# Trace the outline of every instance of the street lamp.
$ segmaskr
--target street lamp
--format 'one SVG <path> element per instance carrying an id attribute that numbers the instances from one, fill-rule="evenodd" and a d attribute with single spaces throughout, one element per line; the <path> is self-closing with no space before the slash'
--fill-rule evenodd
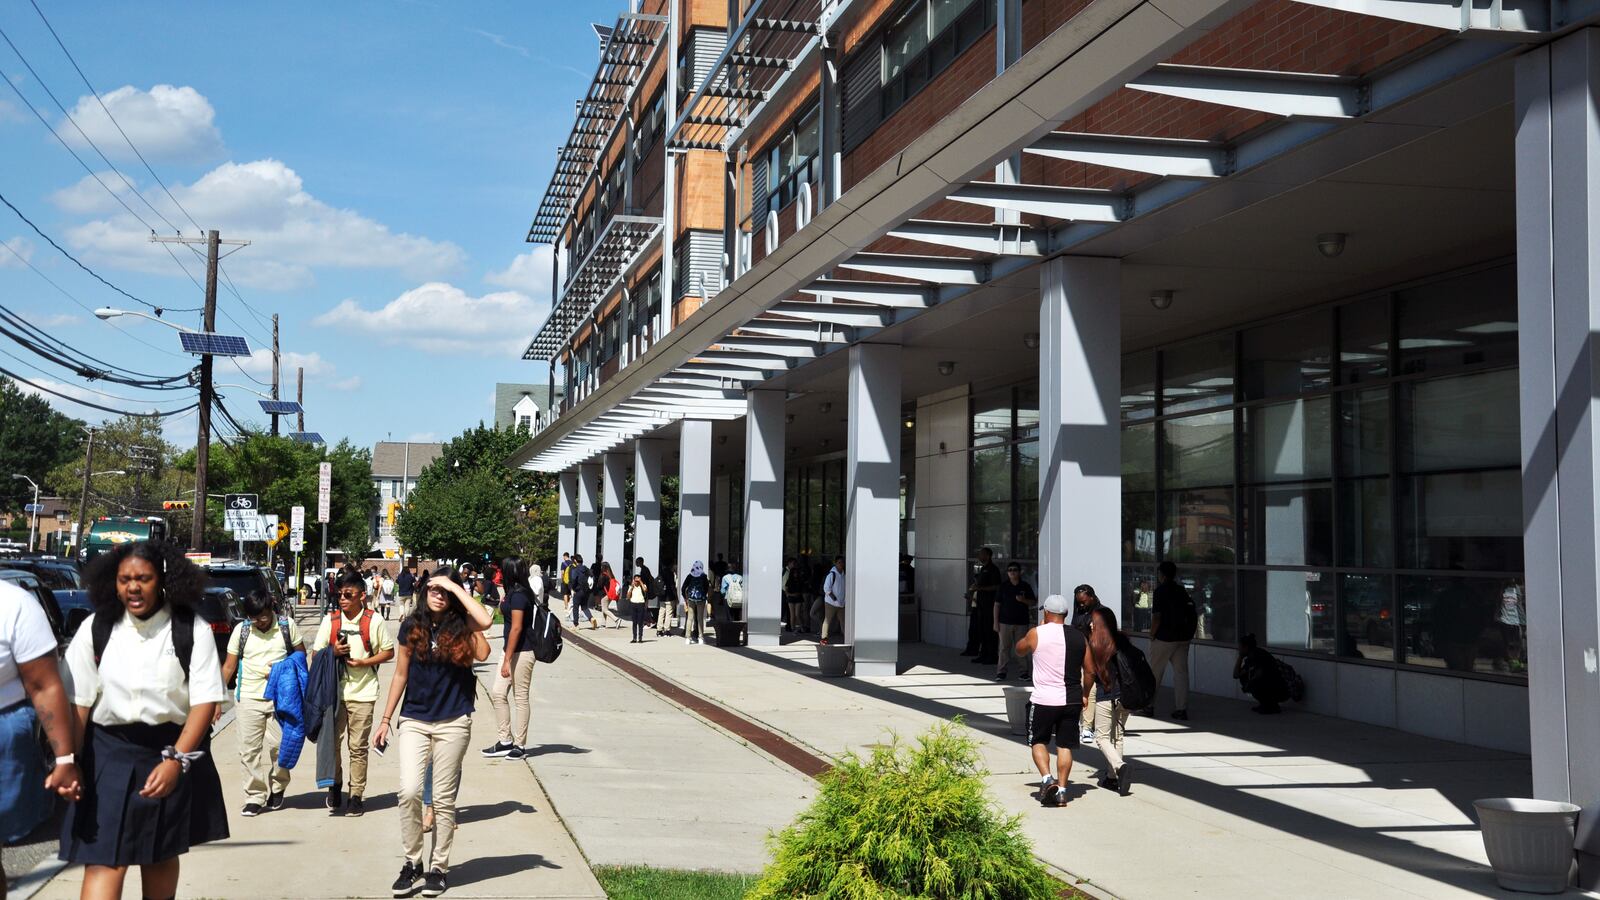
<path id="1" fill-rule="evenodd" d="M 117 469 L 107 470 L 91 473 L 91 478 L 103 475 L 114 475 L 123 476 L 128 474 L 125 470 Z"/>
<path id="2" fill-rule="evenodd" d="M 27 481 L 33 488 L 33 501 L 30 507 L 30 520 L 29 553 L 35 552 L 37 526 L 37 517 L 39 509 L 39 496 L 40 488 L 37 482 L 25 475 L 13 473 L 12 478 Z"/>
<path id="3" fill-rule="evenodd" d="M 165 319 L 138 311 L 120 309 L 108 307 L 103 307 L 94 310 L 94 314 L 98 319 L 105 320 L 118 317 L 127 316 L 142 318 L 165 325 L 181 332 L 192 333 L 199 333 L 194 330 L 176 324 Z"/>

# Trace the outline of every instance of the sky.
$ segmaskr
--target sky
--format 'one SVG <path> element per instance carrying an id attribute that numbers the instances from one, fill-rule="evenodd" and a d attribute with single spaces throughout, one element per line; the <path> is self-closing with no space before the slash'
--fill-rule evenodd
<path id="1" fill-rule="evenodd" d="M 197 328 L 203 283 L 204 260 L 189 248 L 150 242 L 149 230 L 197 237 L 199 225 L 251 243 L 224 259 L 223 269 L 237 293 L 221 288 L 216 331 L 244 335 L 254 355 L 215 366 L 224 403 L 247 427 L 267 425 L 254 394 L 270 381 L 270 315 L 280 315 L 284 397 L 293 400 L 295 367 L 305 367 L 306 428 L 335 441 L 444 440 L 492 417 L 495 382 L 546 382 L 548 368 L 519 358 L 550 308 L 549 247 L 523 241 L 599 52 L 590 21 L 614 21 L 624 2 L 353 0 L 260 4 L 171 2 L 156 4 L 35 0 L 99 97 L 92 94 L 28 0 L 1 5 L 0 73 L 0 193 L 68 253 L 123 292 L 166 309 L 166 320 Z M 197 359 L 178 352 L 178 334 L 162 324 L 125 317 L 103 322 L 87 311 L 104 306 L 149 311 L 80 268 L 10 210 L 0 205 L 0 304 L 60 341 L 119 367 L 162 377 L 189 371 Z M 193 392 L 159 392 L 83 380 L 0 337 L 0 367 L 43 387 L 126 411 L 173 409 L 193 402 Z M 192 412 L 167 419 L 166 435 L 182 448 L 194 446 L 196 421 Z M 59 410 L 93 422 L 109 415 L 50 396 Z"/>

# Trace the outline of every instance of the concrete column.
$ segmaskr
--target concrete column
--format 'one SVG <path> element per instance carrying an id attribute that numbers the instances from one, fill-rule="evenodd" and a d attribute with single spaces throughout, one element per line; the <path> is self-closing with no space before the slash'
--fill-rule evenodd
<path id="1" fill-rule="evenodd" d="M 679 515 L 678 577 L 680 585 L 694 561 L 706 561 L 711 542 L 710 518 L 712 499 L 711 459 L 712 429 L 710 421 L 685 419 L 680 424 L 679 482 L 680 486 Z"/>
<path id="2" fill-rule="evenodd" d="M 1593 763 L 1600 751 L 1600 671 L 1595 662 L 1600 636 L 1600 423 L 1595 406 L 1600 367 L 1595 335 L 1600 332 L 1600 115 L 1600 32 L 1591 27 L 1516 58 L 1515 154 L 1523 502 L 1533 790 L 1537 798 L 1569 801 L 1585 808 L 1578 821 L 1580 883 L 1589 890 L 1600 886 L 1600 767 Z"/>
<path id="3" fill-rule="evenodd" d="M 846 486 L 846 640 L 854 646 L 854 667 L 856 676 L 896 675 L 899 618 L 898 595 L 901 369 L 901 347 L 887 344 L 858 344 L 849 348 Z"/>
<path id="4" fill-rule="evenodd" d="M 1077 583 L 1090 583 L 1104 599 L 1116 598 L 1119 580 L 1121 500 L 1120 455 L 1120 264 L 1116 259 L 1054 258 L 1041 267 L 1040 286 L 1039 595 L 1068 594 Z"/>
<path id="5" fill-rule="evenodd" d="M 634 449 L 634 501 L 635 513 L 634 536 L 634 556 L 643 558 L 652 572 L 658 575 L 663 573 L 660 538 L 662 520 L 661 481 L 663 441 L 637 440 Z"/>
<path id="6" fill-rule="evenodd" d="M 603 455 L 602 509 L 601 555 L 605 562 L 609 562 L 618 578 L 623 578 L 632 560 L 626 559 L 624 518 L 628 456 L 625 452 L 608 452 Z"/>
<path id="7" fill-rule="evenodd" d="M 708 564 L 720 552 L 729 562 L 735 555 L 731 543 L 731 522 L 730 509 L 732 477 L 726 473 L 713 475 L 712 496 L 711 530 L 712 538 Z"/>
<path id="8" fill-rule="evenodd" d="M 577 516 L 576 509 L 578 489 L 578 475 L 576 470 L 561 472 L 558 481 L 559 491 L 558 504 L 558 539 L 557 558 L 558 562 L 561 553 L 574 553 L 577 543 Z"/>
<path id="9" fill-rule="evenodd" d="M 750 390 L 747 394 L 744 500 L 744 541 L 742 554 L 748 640 L 751 645 L 778 645 L 781 631 L 783 569 L 785 392 L 781 390 Z"/>
<path id="10" fill-rule="evenodd" d="M 597 493 L 599 488 L 600 466 L 592 464 L 583 464 L 578 467 L 577 518 L 576 553 L 584 557 L 586 565 L 592 564 L 598 555 Z"/>

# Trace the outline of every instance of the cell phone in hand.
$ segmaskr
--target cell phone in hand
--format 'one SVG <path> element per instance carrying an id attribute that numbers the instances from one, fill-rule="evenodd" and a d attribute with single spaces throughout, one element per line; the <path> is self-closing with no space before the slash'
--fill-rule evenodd
<path id="1" fill-rule="evenodd" d="M 387 738 L 374 743 L 373 749 L 379 756 L 383 756 L 385 754 L 388 744 Z"/>

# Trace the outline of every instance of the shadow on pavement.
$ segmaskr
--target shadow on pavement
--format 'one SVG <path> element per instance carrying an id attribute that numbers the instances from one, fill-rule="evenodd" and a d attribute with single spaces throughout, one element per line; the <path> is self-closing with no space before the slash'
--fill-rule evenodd
<path id="1" fill-rule="evenodd" d="M 504 816 L 522 813 L 530 814 L 538 811 L 533 807 L 520 801 L 508 800 L 493 804 L 465 806 L 458 809 L 456 819 L 458 825 L 500 818 Z"/>
<path id="2" fill-rule="evenodd" d="M 560 865 L 550 861 L 540 854 L 531 853 L 514 855 L 471 859 L 452 865 L 448 876 L 452 886 L 460 886 L 511 875 L 530 869 L 538 868 L 561 869 Z"/>
<path id="3" fill-rule="evenodd" d="M 587 754 L 593 751 L 588 748 L 583 748 L 563 743 L 541 745 L 532 749 L 525 750 L 525 758 L 557 754 Z"/>

